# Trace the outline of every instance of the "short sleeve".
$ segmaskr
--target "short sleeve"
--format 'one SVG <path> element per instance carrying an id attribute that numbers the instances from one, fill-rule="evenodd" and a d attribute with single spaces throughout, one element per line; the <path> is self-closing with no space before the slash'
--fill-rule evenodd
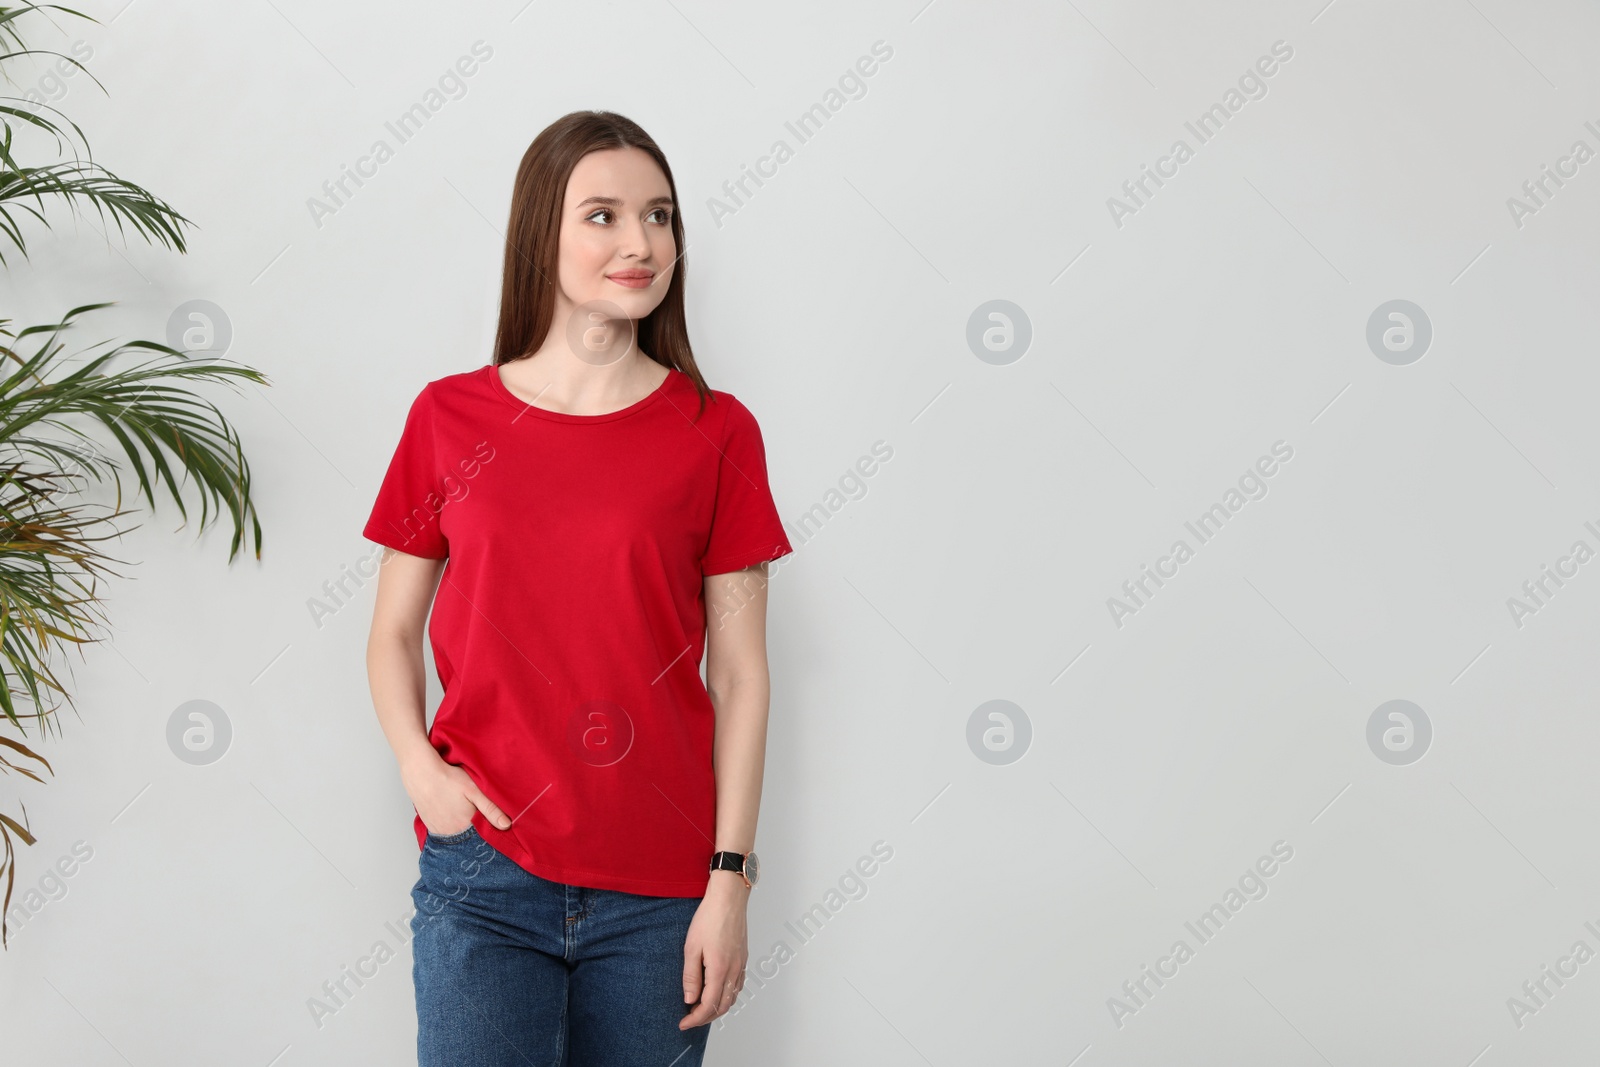
<path id="1" fill-rule="evenodd" d="M 712 526 L 700 569 L 704 575 L 732 572 L 775 559 L 793 552 L 769 488 L 763 440 L 757 421 L 747 408 L 729 394 L 721 400 L 730 407 L 725 417 Z"/>
<path id="2" fill-rule="evenodd" d="M 447 499 L 439 489 L 431 398 L 426 387 L 411 404 L 399 442 L 393 455 L 364 529 L 364 535 L 367 539 L 412 555 L 436 559 L 448 557 L 448 543 L 440 527 L 440 514 Z"/>

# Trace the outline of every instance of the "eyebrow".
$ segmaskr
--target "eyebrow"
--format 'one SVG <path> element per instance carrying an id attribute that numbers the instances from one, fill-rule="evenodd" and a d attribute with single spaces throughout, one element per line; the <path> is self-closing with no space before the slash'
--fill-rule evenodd
<path id="1" fill-rule="evenodd" d="M 619 208 L 623 206 L 623 201 L 617 198 L 604 196 L 592 196 L 585 199 L 575 206 L 575 210 L 591 204 L 596 204 Z M 643 205 L 647 208 L 659 205 L 673 206 L 673 199 L 668 196 L 659 196 L 647 202 Z"/>

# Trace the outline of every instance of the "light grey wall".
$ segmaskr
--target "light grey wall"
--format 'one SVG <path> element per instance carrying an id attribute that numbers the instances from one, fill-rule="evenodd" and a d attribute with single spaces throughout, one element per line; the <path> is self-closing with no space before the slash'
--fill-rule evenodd
<path id="1" fill-rule="evenodd" d="M 1594 1055 L 1600 916 L 1594 693 L 1600 565 L 1591 557 L 1535 603 L 1523 590 L 1578 545 L 1600 550 L 1594 329 L 1600 160 L 1532 199 L 1523 189 L 1582 145 L 1600 150 L 1595 10 L 1573 2 L 898 4 L 527 3 L 141 3 L 31 30 L 36 48 L 85 43 L 110 98 L 76 77 L 60 105 L 89 132 L 98 158 L 200 223 L 189 256 L 104 237 L 97 216 L 59 223 L 4 275 L 18 321 L 44 321 L 88 300 L 118 299 L 81 337 L 160 337 L 187 300 L 212 301 L 232 326 L 231 356 L 267 371 L 273 388 L 217 396 L 248 442 L 267 539 L 263 560 L 225 567 L 226 532 L 182 530 L 168 505 L 117 547 L 131 576 L 107 586 L 115 638 L 73 665 L 80 712 L 45 749 L 59 773 L 46 788 L 8 778 L 0 800 L 25 802 L 41 843 L 18 856 L 18 890 L 51 888 L 0 962 L 7 1063 L 290 1065 L 411 1062 L 415 1025 L 404 926 L 417 857 L 408 804 L 371 710 L 362 660 L 373 584 L 324 593 L 371 553 L 359 534 L 409 401 L 424 382 L 488 360 L 509 184 L 530 138 L 568 109 L 616 108 L 651 130 L 673 162 L 686 217 L 692 336 L 710 382 L 744 399 L 763 424 L 774 491 L 787 522 L 825 515 L 775 579 L 769 630 L 775 689 L 759 846 L 767 873 L 750 906 L 751 977 L 737 1011 L 713 1030 L 709 1064 L 1550 1064 Z M 220 707 L 233 731 L 223 759 L 193 767 L 168 748 L 168 720 L 195 699 Z M 407 144 L 386 129 L 479 40 L 493 53 Z M 804 145 L 786 128 L 881 40 L 893 53 Z M 381 139 L 398 149 L 347 202 L 318 221 L 307 204 Z M 319 1025 L 307 1004 L 380 941 L 397 953 Z M 796 151 L 730 215 L 711 202 L 781 138 Z M 1182 139 L 1193 155 L 1137 200 L 1123 191 Z M 972 346 L 997 299 L 1013 304 L 1009 350 Z M 1123 591 L 1182 540 L 1193 554 L 1135 599 Z M 1238 90 L 1224 126 L 1203 143 L 1187 125 Z M 78 843 L 91 854 L 56 888 L 46 869 Z M 847 475 L 878 441 L 893 455 L 857 484 Z M 1413 343 L 1394 353 L 1368 338 L 1410 321 Z M 1146 977 L 1180 940 L 1191 952 L 1158 986 Z M 1204 542 L 1187 525 L 1219 503 L 1227 521 Z M 1188 926 L 1217 903 L 1229 918 L 1204 942 Z M 893 856 L 856 883 L 848 872 L 880 842 Z M 787 926 L 820 904 L 827 922 L 807 940 Z"/>

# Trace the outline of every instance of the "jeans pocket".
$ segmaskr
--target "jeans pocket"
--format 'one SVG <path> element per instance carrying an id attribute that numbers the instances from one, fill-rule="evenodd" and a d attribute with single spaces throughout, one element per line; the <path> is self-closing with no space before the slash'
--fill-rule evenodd
<path id="1" fill-rule="evenodd" d="M 477 835 L 476 825 L 470 824 L 467 828 L 455 834 L 443 835 L 434 834 L 431 830 L 427 831 L 424 844 L 431 843 L 438 845 L 451 845 L 467 841 Z"/>

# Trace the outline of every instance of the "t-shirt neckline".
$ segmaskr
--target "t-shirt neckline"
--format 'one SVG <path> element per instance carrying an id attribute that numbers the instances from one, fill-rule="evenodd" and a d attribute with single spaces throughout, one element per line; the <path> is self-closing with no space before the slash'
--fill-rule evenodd
<path id="1" fill-rule="evenodd" d="M 643 398 L 623 408 L 610 412 L 595 414 L 580 414 L 554 411 L 529 404 L 511 392 L 500 377 L 499 364 L 491 363 L 485 367 L 483 372 L 492 391 L 517 411 L 552 421 L 579 424 L 598 424 L 624 418 L 648 407 L 664 394 L 679 372 L 674 368 L 668 366 L 666 375 L 658 386 Z"/>

